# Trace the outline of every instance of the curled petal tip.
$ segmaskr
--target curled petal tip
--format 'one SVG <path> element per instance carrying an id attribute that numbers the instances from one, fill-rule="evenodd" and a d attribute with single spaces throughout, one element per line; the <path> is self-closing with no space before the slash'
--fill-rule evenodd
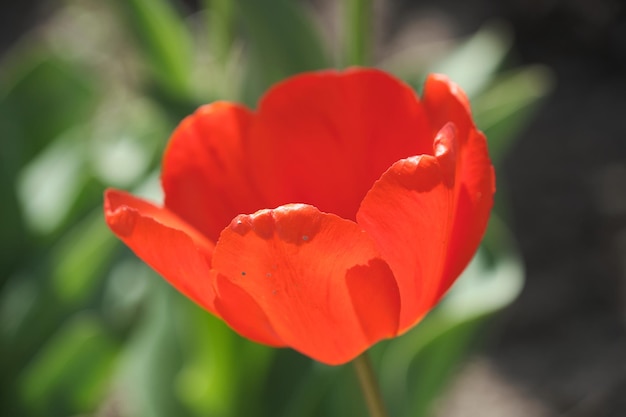
<path id="1" fill-rule="evenodd" d="M 121 237 L 127 237 L 132 234 L 136 224 L 138 216 L 137 210 L 130 207 L 123 202 L 124 199 L 129 196 L 127 193 L 113 189 L 107 189 L 104 194 L 104 213 L 106 222 L 115 233 Z"/>

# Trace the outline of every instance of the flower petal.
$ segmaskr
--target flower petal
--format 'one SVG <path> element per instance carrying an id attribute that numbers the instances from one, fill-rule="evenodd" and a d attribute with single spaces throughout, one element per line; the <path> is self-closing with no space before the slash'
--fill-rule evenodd
<path id="1" fill-rule="evenodd" d="M 273 330 L 283 343 L 319 361 L 329 364 L 337 364 L 347 362 L 382 338 L 394 336 L 397 331 L 400 303 L 397 285 L 389 267 L 380 257 L 373 241 L 354 223 L 331 214 L 322 213 L 316 207 L 300 204 L 291 204 L 272 210 L 262 210 L 252 215 L 240 215 L 222 232 L 214 253 L 213 268 L 220 278 L 217 282 L 218 300 L 216 304 L 225 321 L 244 336 L 257 340 L 246 325 L 247 302 L 254 299 L 268 320 L 262 327 Z M 255 307 L 253 322 L 261 322 Z"/>
<path id="2" fill-rule="evenodd" d="M 223 275 L 214 270 L 214 276 L 215 284 L 219 289 L 219 295 L 215 302 L 216 308 L 229 324 L 242 335 L 251 340 L 268 345 L 276 347 L 282 347 L 286 345 L 276 333 L 267 316 L 257 301 L 250 294 Z"/>
<path id="3" fill-rule="evenodd" d="M 238 214 L 253 212 L 265 206 L 260 200 L 250 180 L 246 158 L 244 154 L 249 129 L 254 116 L 249 110 L 242 106 L 224 102 L 218 102 L 198 108 L 195 113 L 184 120 L 174 132 L 165 154 L 163 162 L 162 182 L 165 194 L 165 205 L 212 240 L 216 241 L 222 229 L 227 226 L 232 218 Z"/>
<path id="4" fill-rule="evenodd" d="M 482 189 L 483 197 L 479 201 L 465 198 L 467 186 L 456 172 L 461 164 L 461 150 L 455 134 L 454 124 L 447 124 L 437 135 L 434 145 L 434 156 L 426 155 L 417 156 L 398 161 L 376 183 L 365 198 L 357 215 L 357 222 L 376 241 L 385 261 L 389 264 L 397 280 L 400 290 L 402 308 L 400 322 L 400 332 L 406 331 L 424 316 L 442 296 L 465 266 L 475 251 L 484 232 L 485 224 L 491 205 L 484 203 L 492 198 L 492 188 Z M 475 160 L 476 175 L 484 175 L 491 166 L 485 154 Z M 479 169 L 478 164 L 486 164 L 487 169 Z M 475 221 L 479 222 L 477 226 L 471 225 Z"/>
<path id="5" fill-rule="evenodd" d="M 424 106 L 431 122 L 431 127 L 438 129 L 450 121 L 456 126 L 459 145 L 459 165 L 457 169 L 457 205 L 454 224 L 449 244 L 449 256 L 444 274 L 444 283 L 456 278 L 471 259 L 482 237 L 487 224 L 495 190 L 495 174 L 489 158 L 486 140 L 483 134 L 475 126 L 472 120 L 469 102 L 465 94 L 458 86 L 443 75 L 433 74 L 427 80 L 424 92 Z"/>
<path id="6" fill-rule="evenodd" d="M 260 189 L 271 207 L 296 202 L 311 204 L 326 212 L 331 212 L 344 218 L 354 220 L 359 204 L 371 186 L 392 163 L 407 156 L 430 152 L 432 145 L 430 129 L 423 109 L 411 88 L 379 70 L 355 68 L 344 72 L 328 71 L 304 74 L 292 78 L 272 88 L 260 102 L 257 118 L 250 134 L 251 163 Z"/>
<path id="7" fill-rule="evenodd" d="M 434 137 L 446 124 L 450 122 L 454 123 L 457 133 L 457 138 L 462 144 L 469 136 L 469 132 L 476 129 L 472 120 L 469 101 L 463 90 L 446 76 L 441 74 L 430 74 L 425 82 L 423 98 L 423 105 L 428 116 L 432 137 Z"/>
<path id="8" fill-rule="evenodd" d="M 161 208 L 122 191 L 110 189 L 105 192 L 104 201 L 104 212 L 106 221 L 111 230 L 145 262 L 153 268 L 178 290 L 208 310 L 215 314 L 214 300 L 215 296 L 210 276 L 211 254 L 214 248 L 209 240 L 166 208 Z"/>

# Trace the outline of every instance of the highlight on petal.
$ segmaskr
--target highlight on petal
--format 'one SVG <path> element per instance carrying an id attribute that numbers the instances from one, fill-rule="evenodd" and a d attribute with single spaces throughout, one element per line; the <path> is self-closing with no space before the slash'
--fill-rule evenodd
<path id="1" fill-rule="evenodd" d="M 428 77 L 425 86 L 423 103 L 434 131 L 439 131 L 444 125 L 453 123 L 457 132 L 459 154 L 457 172 L 456 208 L 454 224 L 449 243 L 449 253 L 442 279 L 442 286 L 446 288 L 460 274 L 475 252 L 482 238 L 489 217 L 495 191 L 495 173 L 490 161 L 485 137 L 475 126 L 472 119 L 469 101 L 462 89 L 443 75 L 433 74 Z"/>
<path id="2" fill-rule="evenodd" d="M 255 179 L 270 207 L 297 202 L 312 204 L 325 212 L 330 212 L 354 221 L 360 202 L 371 186 L 395 161 L 408 156 L 431 152 L 432 142 L 429 124 L 418 98 L 409 86 L 381 71 L 373 69 L 351 69 L 344 72 L 328 71 L 304 74 L 296 76 L 274 86 L 261 100 L 255 122 L 250 133 L 250 155 Z"/>
<path id="3" fill-rule="evenodd" d="M 481 241 L 489 219 L 491 209 L 494 203 L 495 183 L 495 173 L 488 154 L 486 139 L 480 131 L 472 130 L 462 150 L 461 161 L 457 175 L 458 186 L 457 194 L 456 211 L 448 247 L 448 256 L 442 279 L 442 285 L 446 288 L 459 276 L 474 254 Z"/>
<path id="4" fill-rule="evenodd" d="M 104 201 L 104 213 L 106 222 L 113 232 L 141 259 L 149 265 L 179 291 L 216 315 L 214 304 L 215 293 L 210 278 L 210 267 L 211 257 L 214 246 L 208 239 L 167 209 L 159 207 L 122 191 L 110 189 L 105 192 Z"/>
<path id="5" fill-rule="evenodd" d="M 376 242 L 384 260 L 388 263 L 396 278 L 400 291 L 402 309 L 400 319 L 400 332 L 406 331 L 424 316 L 444 294 L 451 282 L 442 285 L 442 278 L 447 261 L 456 262 L 455 254 L 448 252 L 452 231 L 455 227 L 458 154 L 458 143 L 453 125 L 445 125 L 434 140 L 434 156 L 424 155 L 412 157 L 398 161 L 377 181 L 363 201 L 357 216 L 357 222 Z"/>
<path id="6" fill-rule="evenodd" d="M 239 215 L 222 233 L 215 249 L 212 266 L 216 275 L 217 298 L 216 305 L 224 320 L 241 334 L 254 340 L 265 342 L 262 338 L 291 347 L 319 361 L 329 364 L 339 364 L 351 360 L 374 343 L 397 333 L 400 302 L 397 284 L 389 267 L 382 259 L 372 240 L 355 223 L 332 214 L 323 213 L 313 206 L 301 204 L 290 204 L 271 210 L 262 210 L 252 215 Z M 252 327 L 247 321 L 249 300 L 254 300 L 258 306 L 253 307 Z M 259 338 L 259 328 L 263 329 Z"/>
<path id="7" fill-rule="evenodd" d="M 165 194 L 165 205 L 198 230 L 215 242 L 221 231 L 236 214 L 256 211 L 264 206 L 252 184 L 248 168 L 249 164 L 244 151 L 248 141 L 248 133 L 254 117 L 253 113 L 242 106 L 224 102 L 218 102 L 198 108 L 195 113 L 184 120 L 174 132 L 165 154 L 163 162 L 162 182 Z"/>
<path id="8" fill-rule="evenodd" d="M 423 103 L 430 125 L 431 133 L 433 138 L 447 123 L 453 123 L 457 131 L 457 139 L 462 143 L 468 138 L 470 131 L 476 129 L 472 120 L 469 101 L 463 90 L 446 76 L 441 74 L 430 74 L 425 82 L 423 98 Z"/>

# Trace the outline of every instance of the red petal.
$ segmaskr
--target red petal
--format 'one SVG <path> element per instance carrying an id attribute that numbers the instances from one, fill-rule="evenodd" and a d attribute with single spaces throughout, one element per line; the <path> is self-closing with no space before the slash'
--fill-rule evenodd
<path id="1" fill-rule="evenodd" d="M 482 236 L 491 204 L 483 204 L 492 198 L 492 188 L 482 189 L 483 196 L 479 204 L 463 197 L 468 186 L 458 174 L 459 166 L 469 162 L 461 160 L 462 152 L 456 139 L 454 125 L 448 124 L 439 132 L 434 144 L 434 156 L 424 155 L 409 158 L 396 162 L 376 183 L 365 198 L 357 215 L 357 221 L 377 243 L 385 261 L 389 264 L 397 280 L 400 291 L 402 308 L 400 322 L 400 332 L 406 331 L 424 316 L 443 295 L 474 253 Z M 475 158 L 475 175 L 483 175 L 492 168 L 485 152 L 481 158 Z M 483 185 L 486 181 L 475 179 Z M 472 226 L 471 222 L 477 222 L 478 226 Z"/>
<path id="2" fill-rule="evenodd" d="M 446 288 L 460 275 L 470 261 L 479 245 L 485 231 L 493 204 L 493 196 L 495 192 L 495 173 L 488 154 L 485 136 L 480 132 L 475 130 L 470 132 L 470 135 L 463 149 L 462 161 L 457 178 L 458 182 L 456 212 L 450 239 L 446 264 L 443 279 Z"/>
<path id="3" fill-rule="evenodd" d="M 455 125 L 459 142 L 464 143 L 469 136 L 469 132 L 476 129 L 472 120 L 469 101 L 463 90 L 444 75 L 438 74 L 430 74 L 425 83 L 423 98 L 423 105 L 428 116 L 432 138 L 448 123 L 451 122 Z"/>
<path id="4" fill-rule="evenodd" d="M 215 314 L 214 300 L 215 295 L 210 276 L 210 266 L 213 244 L 202 235 L 167 209 L 158 207 L 148 202 L 121 191 L 109 189 L 104 194 L 104 212 L 106 221 L 111 230 L 145 262 L 161 275 L 178 290 L 208 310 Z"/>
<path id="5" fill-rule="evenodd" d="M 260 200 L 250 181 L 244 149 L 246 145 L 249 127 L 254 117 L 252 113 L 244 107 L 224 102 L 218 102 L 198 108 L 194 114 L 186 118 L 178 127 L 173 134 L 163 161 L 162 181 L 165 194 L 165 205 L 215 242 L 222 229 L 227 226 L 232 218 L 238 214 L 253 212 L 265 206 Z"/>
<path id="6" fill-rule="evenodd" d="M 272 88 L 262 100 L 250 139 L 251 160 L 259 187 L 269 202 L 269 207 L 298 202 L 311 204 L 326 212 L 331 212 L 347 219 L 354 219 L 360 202 L 371 186 L 393 162 L 405 157 L 431 151 L 432 141 L 428 123 L 418 99 L 410 87 L 380 71 L 372 69 L 354 69 L 343 72 L 330 71 L 304 74 L 290 79 Z"/>
<path id="7" fill-rule="evenodd" d="M 493 195 L 495 191 L 495 174 L 489 158 L 485 137 L 475 126 L 472 120 L 469 101 L 463 91 L 446 77 L 441 75 L 431 75 L 426 82 L 424 94 L 424 106 L 431 122 L 431 127 L 440 128 L 448 122 L 453 122 L 456 127 L 459 140 L 459 165 L 457 169 L 457 205 L 454 224 L 449 245 L 449 255 L 444 276 L 445 282 L 453 280 L 460 274 L 472 257 L 482 238 L 493 202 Z"/>
<path id="8" fill-rule="evenodd" d="M 214 277 L 216 285 L 219 289 L 219 296 L 215 302 L 216 308 L 229 324 L 241 334 L 247 338 L 257 342 L 276 347 L 286 346 L 274 330 L 268 318 L 257 301 L 251 295 L 224 276 L 214 271 Z"/>
<path id="9" fill-rule="evenodd" d="M 394 336 L 397 332 L 399 309 L 399 295 L 395 280 L 387 264 L 381 260 L 373 242 L 356 224 L 333 215 L 322 213 L 313 206 L 292 204 L 272 210 L 263 210 L 251 215 L 238 216 L 221 234 L 213 259 L 213 267 L 219 276 L 217 306 L 225 321 L 244 336 L 259 340 L 251 332 L 260 328 L 271 329 L 283 343 L 319 361 L 329 364 L 337 364 L 347 362 L 382 338 Z M 251 300 L 256 300 L 253 317 L 249 318 L 247 303 Z"/>

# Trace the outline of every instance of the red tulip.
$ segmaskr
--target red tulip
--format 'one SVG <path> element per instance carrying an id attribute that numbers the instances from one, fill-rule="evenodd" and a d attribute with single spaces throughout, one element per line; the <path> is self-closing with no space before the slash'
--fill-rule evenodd
<path id="1" fill-rule="evenodd" d="M 162 175 L 165 200 L 163 208 L 116 189 L 105 193 L 105 218 L 114 233 L 177 289 L 251 340 L 273 346 L 288 346 L 327 365 L 347 362 L 381 339 L 397 336 L 409 330 L 437 303 L 472 258 L 483 235 L 493 202 L 494 175 L 483 134 L 475 128 L 465 94 L 443 75 L 432 75 L 427 79 L 422 102 L 404 83 L 381 71 L 372 69 L 351 69 L 343 72 L 329 71 L 302 74 L 277 84 L 262 98 L 256 113 L 238 104 L 219 102 L 201 107 L 175 130 L 164 156 Z"/>

